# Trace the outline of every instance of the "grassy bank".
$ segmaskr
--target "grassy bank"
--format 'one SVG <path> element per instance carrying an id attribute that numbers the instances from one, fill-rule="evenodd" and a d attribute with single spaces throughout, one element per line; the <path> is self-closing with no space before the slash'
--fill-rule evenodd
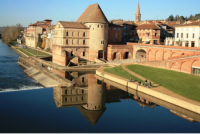
<path id="1" fill-rule="evenodd" d="M 180 95 L 193 100 L 200 102 L 200 77 L 194 75 L 182 73 L 183 72 L 178 72 L 174 71 L 161 69 L 157 68 L 150 67 L 138 65 L 127 65 L 126 67 L 130 70 L 152 81 Z"/>
<path id="2" fill-rule="evenodd" d="M 133 81 L 139 81 L 137 82 L 141 81 L 143 84 L 144 82 L 144 81 L 138 78 L 133 75 L 132 75 L 123 69 L 122 68 L 121 66 L 116 66 L 118 67 L 108 68 L 104 69 L 104 71 L 118 76 L 128 79 L 130 79 L 130 77 L 131 77 Z"/>

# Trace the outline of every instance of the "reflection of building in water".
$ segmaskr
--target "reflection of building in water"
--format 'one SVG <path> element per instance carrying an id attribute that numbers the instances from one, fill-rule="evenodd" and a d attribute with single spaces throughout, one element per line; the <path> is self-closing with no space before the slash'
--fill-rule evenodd
<path id="1" fill-rule="evenodd" d="M 88 95 L 86 94 L 88 94 L 86 89 L 84 88 L 70 87 L 70 88 L 59 86 L 58 87 L 54 87 L 53 92 L 54 100 L 56 104 L 57 108 L 64 107 L 68 107 L 72 106 L 83 105 L 87 104 L 87 99 Z"/>
<path id="2" fill-rule="evenodd" d="M 97 122 L 106 109 L 105 104 L 106 103 L 120 102 L 120 99 L 134 98 L 128 94 L 128 93 L 113 86 L 109 84 L 104 83 L 104 82 L 97 79 L 94 74 L 89 74 L 78 72 L 60 72 L 56 70 L 52 70 L 56 73 L 74 82 L 75 82 L 75 87 L 72 87 L 68 88 L 63 86 L 55 87 L 54 88 L 53 92 L 55 104 L 56 104 L 57 108 L 66 107 L 70 107 L 77 106 L 77 107 L 86 120 L 94 126 Z"/>

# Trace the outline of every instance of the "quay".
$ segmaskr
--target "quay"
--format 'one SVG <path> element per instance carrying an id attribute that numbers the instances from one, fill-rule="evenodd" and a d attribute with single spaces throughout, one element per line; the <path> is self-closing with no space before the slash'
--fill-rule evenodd
<path id="1" fill-rule="evenodd" d="M 120 84 L 128 88 L 131 88 L 136 90 L 154 97 L 165 101 L 183 108 L 187 109 L 196 113 L 200 114 L 200 103 L 186 98 L 182 96 L 181 96 L 159 86 L 160 87 L 154 88 L 146 88 L 142 86 L 138 86 L 138 82 L 128 82 L 129 80 L 116 75 L 111 74 L 104 71 L 105 68 L 103 67 L 100 68 L 96 70 L 96 75 L 100 76 L 102 80 L 107 79 L 119 84 Z M 135 75 L 135 74 L 136 73 L 132 74 Z M 144 78 L 143 78 L 144 80 L 146 79 Z"/>

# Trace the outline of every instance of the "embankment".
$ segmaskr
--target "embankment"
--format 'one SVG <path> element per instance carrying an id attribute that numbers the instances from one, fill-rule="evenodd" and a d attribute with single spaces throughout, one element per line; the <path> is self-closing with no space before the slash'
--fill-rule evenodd
<path id="1" fill-rule="evenodd" d="M 165 101 L 178 106 L 189 110 L 194 112 L 200 114 L 200 105 L 193 104 L 176 98 L 160 92 L 158 92 L 149 88 L 145 88 L 142 86 L 138 86 L 136 82 L 127 82 L 129 81 L 125 79 L 118 76 L 113 75 L 103 71 L 104 68 L 100 67 L 102 68 L 100 68 L 96 70 L 96 74 L 104 78 L 115 82 L 127 87 L 128 88 L 132 88 L 138 91 L 149 95 Z"/>

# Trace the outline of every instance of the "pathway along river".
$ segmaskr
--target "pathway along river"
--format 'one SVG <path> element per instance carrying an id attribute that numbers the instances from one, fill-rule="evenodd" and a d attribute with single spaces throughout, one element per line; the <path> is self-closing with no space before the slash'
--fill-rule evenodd
<path id="1" fill-rule="evenodd" d="M 108 132 L 113 132 L 117 133 L 124 132 L 179 132 L 183 133 L 192 132 L 200 132 L 199 115 L 172 105 L 162 101 L 147 95 L 140 93 L 130 94 L 126 91 L 131 90 L 116 84 L 109 81 L 100 81 L 98 77 L 92 72 L 57 72 L 62 76 L 75 82 L 77 87 L 80 87 L 80 90 L 72 90 L 69 88 L 43 88 L 30 78 L 25 75 L 21 66 L 19 66 L 17 62 L 19 55 L 16 53 L 4 43 L 0 43 L 0 109 L 1 118 L 0 123 L 0 132 L 78 132 Z M 134 95 L 139 95 L 138 100 L 135 99 Z M 24 89 L 37 89 L 35 90 L 22 90 Z M 141 101 L 145 97 L 145 103 Z M 12 90 L 14 92 L 4 92 Z M 168 109 L 161 106 L 163 106 L 170 108 Z"/>

